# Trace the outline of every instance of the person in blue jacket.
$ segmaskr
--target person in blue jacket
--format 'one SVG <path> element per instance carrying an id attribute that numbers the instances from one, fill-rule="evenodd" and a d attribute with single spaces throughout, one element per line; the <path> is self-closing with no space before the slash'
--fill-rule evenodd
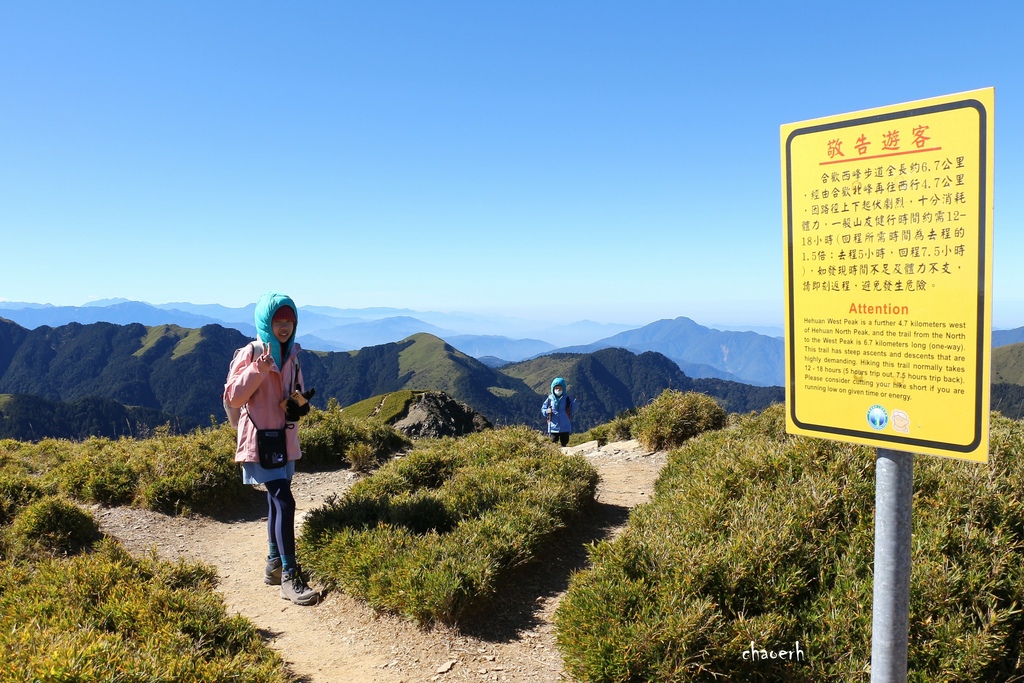
<path id="1" fill-rule="evenodd" d="M 567 447 L 572 430 L 571 419 L 576 410 L 576 400 L 567 395 L 567 386 L 564 378 L 558 377 L 551 382 L 551 392 L 542 405 L 542 416 L 547 419 L 548 431 L 551 441 Z"/>

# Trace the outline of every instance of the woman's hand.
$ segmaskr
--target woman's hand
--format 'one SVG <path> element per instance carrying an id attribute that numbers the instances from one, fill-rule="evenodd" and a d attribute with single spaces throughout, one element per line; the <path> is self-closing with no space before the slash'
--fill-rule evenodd
<path id="1" fill-rule="evenodd" d="M 264 348 L 263 353 L 256 361 L 258 371 L 261 373 L 268 370 L 272 367 L 273 361 L 269 344 L 264 344 Z"/>

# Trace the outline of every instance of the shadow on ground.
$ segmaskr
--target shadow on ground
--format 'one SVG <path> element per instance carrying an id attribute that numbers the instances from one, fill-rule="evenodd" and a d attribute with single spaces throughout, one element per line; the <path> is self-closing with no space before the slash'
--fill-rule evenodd
<path id="1" fill-rule="evenodd" d="M 519 640 L 521 632 L 535 629 L 546 621 L 541 614 L 546 600 L 566 592 L 573 573 L 589 566 L 587 547 L 590 543 L 608 538 L 628 520 L 630 508 L 623 506 L 594 502 L 564 529 L 554 535 L 537 554 L 542 560 L 511 570 L 500 583 L 505 588 L 478 611 L 459 620 L 459 630 L 466 635 L 497 643 Z"/>
<path id="2" fill-rule="evenodd" d="M 262 487 L 246 486 L 244 492 L 237 500 L 233 500 L 230 505 L 216 506 L 206 506 L 202 509 L 196 511 L 201 515 L 222 523 L 232 523 L 257 521 L 268 516 L 268 502 L 266 490 Z"/>

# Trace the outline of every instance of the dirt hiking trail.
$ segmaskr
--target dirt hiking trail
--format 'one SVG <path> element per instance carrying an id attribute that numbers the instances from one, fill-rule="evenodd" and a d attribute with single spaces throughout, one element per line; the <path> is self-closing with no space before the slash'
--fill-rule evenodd
<path id="1" fill-rule="evenodd" d="M 198 516 L 176 517 L 130 508 L 92 508 L 103 532 L 118 539 L 133 553 L 156 551 L 161 558 L 200 560 L 217 568 L 219 583 L 229 613 L 241 613 L 256 625 L 272 647 L 279 651 L 295 680 L 304 683 L 419 683 L 423 681 L 471 681 L 552 682 L 569 680 L 554 641 L 553 614 L 573 572 L 587 566 L 586 544 L 614 536 L 627 521 L 630 509 L 649 500 L 667 454 L 646 452 L 636 441 L 615 442 L 599 448 L 594 441 L 562 451 L 584 455 L 601 473 L 594 507 L 570 529 L 560 532 L 543 554 L 543 561 L 516 570 L 508 584 L 510 590 L 498 596 L 485 616 L 456 628 L 438 627 L 423 629 L 396 616 L 379 614 L 340 591 L 329 592 L 316 607 L 300 607 L 280 598 L 280 587 L 264 585 L 262 578 L 267 543 L 265 494 L 262 489 L 253 493 L 252 504 L 235 513 L 237 519 L 219 520 Z M 332 495 L 340 495 L 362 476 L 347 470 L 296 474 L 292 486 L 297 505 L 296 530 L 300 530 L 302 517 Z"/>

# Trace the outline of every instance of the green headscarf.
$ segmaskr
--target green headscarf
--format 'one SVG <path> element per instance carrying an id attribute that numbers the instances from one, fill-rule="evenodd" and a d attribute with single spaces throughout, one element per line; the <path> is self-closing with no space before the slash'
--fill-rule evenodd
<path id="1" fill-rule="evenodd" d="M 273 318 L 278 309 L 284 306 L 289 306 L 296 315 L 296 323 L 291 336 L 285 344 L 285 348 L 290 348 L 294 341 L 297 328 L 297 308 L 291 298 L 286 295 L 272 291 L 267 291 L 260 298 L 256 304 L 254 316 L 258 339 L 270 346 L 273 357 L 279 369 L 283 368 L 282 348 L 280 343 L 273 334 L 272 325 Z"/>

